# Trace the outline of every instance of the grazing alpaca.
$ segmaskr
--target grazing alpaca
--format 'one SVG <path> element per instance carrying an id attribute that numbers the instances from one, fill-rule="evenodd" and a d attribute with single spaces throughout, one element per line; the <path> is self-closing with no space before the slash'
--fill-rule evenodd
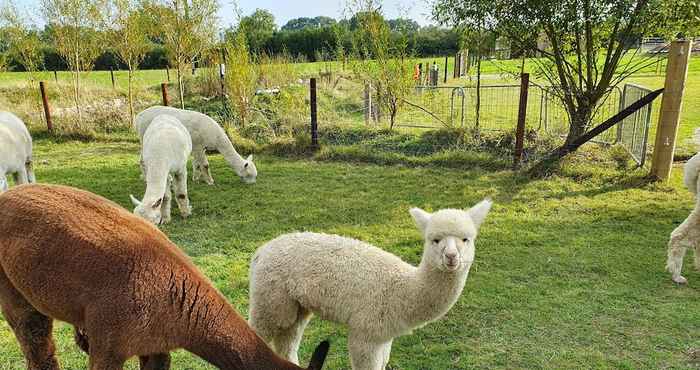
<path id="1" fill-rule="evenodd" d="M 229 165 L 244 182 L 252 184 L 256 182 L 257 170 L 250 155 L 245 159 L 238 154 L 225 132 L 218 123 L 206 115 L 198 112 L 163 106 L 153 106 L 139 113 L 135 118 L 135 127 L 141 139 L 154 118 L 161 114 L 166 114 L 177 118 L 187 129 L 191 135 L 193 152 L 193 180 L 197 182 L 201 179 L 210 185 L 214 184 L 206 154 L 207 149 L 219 151 Z"/>
<path id="2" fill-rule="evenodd" d="M 44 185 L 22 185 L 0 195 L 0 306 L 3 315 L 16 335 L 27 362 L 27 368 L 33 370 L 59 370 L 52 334 L 53 320 L 61 320 L 81 329 L 88 341 L 82 347 L 89 349 L 89 370 L 120 370 L 128 358 L 138 355 L 147 367 L 155 361 L 167 361 L 171 351 L 182 347 L 221 369 L 300 369 L 273 353 L 211 283 L 194 265 L 185 254 L 155 227 L 111 202 L 91 193 L 68 187 Z M 309 369 L 321 369 L 329 345 L 325 341 L 316 349 Z"/>
<path id="3" fill-rule="evenodd" d="M 36 182 L 32 162 L 32 139 L 26 127 L 20 118 L 9 112 L 0 111 L 0 193 L 6 191 L 9 187 L 6 176 L 13 173 L 14 180 L 17 185 Z"/>
<path id="4" fill-rule="evenodd" d="M 155 117 L 143 136 L 141 155 L 147 186 L 143 201 L 138 201 L 132 194 L 131 199 L 135 206 L 134 213 L 155 224 L 168 223 L 171 219 L 171 202 L 172 196 L 171 187 L 175 188 L 176 200 L 183 219 L 192 214 L 187 191 L 187 163 L 192 147 L 190 135 L 187 130 L 176 118 L 166 115 L 160 115 Z"/>
<path id="5" fill-rule="evenodd" d="M 383 370 L 388 363 L 392 342 L 395 337 L 408 334 L 447 313 L 460 296 L 475 254 L 474 242 L 479 228 L 490 209 L 492 203 L 486 199 L 468 211 L 448 209 L 431 214 L 415 208 L 410 211 L 425 239 L 423 259 L 418 267 L 407 264 L 394 255 L 357 240 L 333 235 L 310 233 L 296 233 L 283 235 L 260 247 L 252 259 L 250 273 L 250 325 L 281 355 L 297 363 L 297 351 L 305 327 L 313 314 L 349 327 L 348 345 L 353 370 Z"/>
<path id="6" fill-rule="evenodd" d="M 684 182 L 688 190 L 693 193 L 696 199 L 695 207 L 687 218 L 671 233 L 668 245 L 668 254 L 666 268 L 672 275 L 672 280 L 677 283 L 682 284 L 687 283 L 687 279 L 681 275 L 683 260 L 688 247 L 693 247 L 695 250 L 695 268 L 700 271 L 700 196 L 697 194 L 700 189 L 700 152 L 688 160 L 684 167 Z M 700 128 L 695 131 L 694 139 L 697 145 L 700 146 Z"/>

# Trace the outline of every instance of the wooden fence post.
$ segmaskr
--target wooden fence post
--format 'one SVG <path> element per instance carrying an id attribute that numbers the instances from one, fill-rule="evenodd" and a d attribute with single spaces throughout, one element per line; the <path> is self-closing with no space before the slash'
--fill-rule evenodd
<path id="1" fill-rule="evenodd" d="M 524 72 L 521 76 L 521 80 L 520 95 L 518 116 L 516 132 L 516 137 L 514 161 L 513 166 L 516 170 L 519 166 L 523 155 L 524 141 L 525 127 L 526 123 L 527 107 L 529 83 L 529 74 Z"/>
<path id="2" fill-rule="evenodd" d="M 167 91 L 168 85 L 168 83 L 162 83 L 161 86 L 162 97 L 162 101 L 164 106 L 169 106 L 168 89 Z"/>
<path id="3" fill-rule="evenodd" d="M 45 82 L 44 81 L 40 81 L 40 88 L 42 99 L 44 111 L 48 132 L 51 133 L 53 132 L 53 128 L 48 100 L 48 99 L 46 91 Z"/>
<path id="4" fill-rule="evenodd" d="M 312 148 L 315 149 L 319 148 L 318 141 L 318 136 L 317 127 L 318 123 L 317 116 L 317 99 L 316 78 L 310 78 L 310 101 L 311 123 L 311 132 Z"/>
<path id="5" fill-rule="evenodd" d="M 113 68 L 111 67 L 110 66 L 110 71 L 112 86 L 114 90 L 116 87 L 115 79 L 114 74 Z"/>
<path id="6" fill-rule="evenodd" d="M 169 68 L 169 66 L 166 66 L 166 74 L 168 83 L 171 82 Z"/>
<path id="7" fill-rule="evenodd" d="M 447 83 L 448 67 L 448 58 L 446 55 L 445 60 L 444 72 L 443 83 L 445 84 Z"/>
<path id="8" fill-rule="evenodd" d="M 650 175 L 667 182 L 670 178 L 676 144 L 677 134 L 681 111 L 692 45 L 690 40 L 672 42 L 668 55 L 669 59 L 667 64 L 665 84 L 655 142 Z"/>

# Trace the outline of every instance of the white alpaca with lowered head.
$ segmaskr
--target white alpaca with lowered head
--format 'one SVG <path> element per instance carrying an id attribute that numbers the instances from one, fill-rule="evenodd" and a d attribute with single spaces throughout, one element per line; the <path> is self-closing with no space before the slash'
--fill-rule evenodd
<path id="1" fill-rule="evenodd" d="M 348 345 L 353 369 L 372 370 L 384 369 L 388 363 L 392 342 L 395 337 L 408 334 L 447 313 L 460 296 L 475 256 L 475 241 L 480 226 L 485 219 L 492 205 L 491 200 L 485 200 L 468 210 L 446 209 L 431 214 L 415 207 L 410 212 L 425 240 L 422 260 L 417 267 L 404 262 L 398 257 L 371 245 L 354 239 L 333 235 L 313 233 L 295 233 L 283 235 L 261 246 L 252 258 L 250 273 L 250 324 L 278 353 L 298 364 L 297 352 L 304 329 L 313 313 L 327 320 L 347 325 L 349 329 Z"/>
<path id="2" fill-rule="evenodd" d="M 0 111 L 0 193 L 7 191 L 9 186 L 6 175 L 12 174 L 16 185 L 36 182 L 33 169 L 32 138 L 23 121 L 18 117 L 10 112 Z"/>
<path id="3" fill-rule="evenodd" d="M 139 201 L 131 194 L 131 200 L 135 206 L 134 213 L 155 224 L 168 223 L 171 219 L 170 210 L 171 212 L 172 187 L 175 191 L 177 204 L 184 219 L 192 213 L 187 190 L 187 162 L 192 149 L 191 138 L 186 128 L 176 118 L 162 113 L 154 118 L 142 138 L 142 163 L 146 181 L 146 190 L 143 200 Z"/>
<path id="4" fill-rule="evenodd" d="M 141 139 L 155 116 L 166 114 L 177 118 L 188 131 L 192 139 L 193 161 L 193 181 L 202 180 L 210 185 L 214 184 L 206 154 L 207 149 L 216 150 L 221 153 L 228 164 L 245 183 L 251 184 L 256 182 L 257 170 L 251 155 L 244 159 L 235 149 L 225 132 L 218 123 L 208 116 L 199 112 L 164 106 L 153 106 L 139 113 L 135 118 L 135 127 Z"/>

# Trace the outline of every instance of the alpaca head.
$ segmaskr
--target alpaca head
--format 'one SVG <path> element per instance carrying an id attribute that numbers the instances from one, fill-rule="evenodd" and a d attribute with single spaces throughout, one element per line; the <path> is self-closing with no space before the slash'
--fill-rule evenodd
<path id="1" fill-rule="evenodd" d="M 238 172 L 238 174 L 243 182 L 247 184 L 253 184 L 256 182 L 257 172 L 256 166 L 253 162 L 253 157 L 251 153 L 245 160 L 241 168 Z"/>
<path id="2" fill-rule="evenodd" d="M 157 225 L 161 224 L 162 220 L 161 207 L 163 199 L 161 198 L 149 204 L 142 202 L 137 199 L 132 195 L 130 195 L 131 200 L 135 207 L 133 213 L 145 219 L 153 224 Z"/>
<path id="3" fill-rule="evenodd" d="M 480 226 L 490 210 L 492 203 L 490 199 L 485 199 L 470 209 L 466 210 L 447 209 L 438 211 L 432 214 L 418 208 L 409 210 L 425 240 L 424 261 L 430 267 L 447 272 L 455 272 L 469 269 L 474 260 L 475 252 L 475 247 L 474 243 Z"/>

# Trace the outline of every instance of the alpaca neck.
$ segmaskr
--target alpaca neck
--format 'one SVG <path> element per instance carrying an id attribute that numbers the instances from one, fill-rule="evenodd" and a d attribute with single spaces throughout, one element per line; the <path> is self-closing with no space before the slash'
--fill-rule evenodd
<path id="1" fill-rule="evenodd" d="M 166 191 L 168 181 L 169 171 L 166 166 L 158 164 L 147 166 L 146 171 L 147 175 L 146 176 L 147 186 L 143 201 L 146 202 L 150 202 L 155 201 L 163 197 Z"/>
<path id="2" fill-rule="evenodd" d="M 245 159 L 235 150 L 231 141 L 225 134 L 223 130 L 221 130 L 220 137 L 218 140 L 217 150 L 221 153 L 228 164 L 239 176 L 243 169 L 245 163 Z"/>
<path id="3" fill-rule="evenodd" d="M 193 305 L 189 321 L 183 329 L 190 341 L 184 348 L 197 355 L 218 368 L 223 370 L 246 369 L 299 369 L 276 355 L 255 333 L 247 324 L 243 318 L 221 297 L 214 292 Z M 199 308 L 206 312 L 200 319 Z"/>
<path id="4" fill-rule="evenodd" d="M 407 296 L 408 309 L 403 310 L 404 322 L 413 327 L 418 327 L 423 325 L 428 322 L 435 320 L 446 314 L 458 299 L 465 285 L 468 274 L 468 268 L 453 272 L 440 270 L 436 267 L 430 265 L 424 256 L 419 266 L 414 270 L 413 283 L 409 285 L 410 292 Z"/>

